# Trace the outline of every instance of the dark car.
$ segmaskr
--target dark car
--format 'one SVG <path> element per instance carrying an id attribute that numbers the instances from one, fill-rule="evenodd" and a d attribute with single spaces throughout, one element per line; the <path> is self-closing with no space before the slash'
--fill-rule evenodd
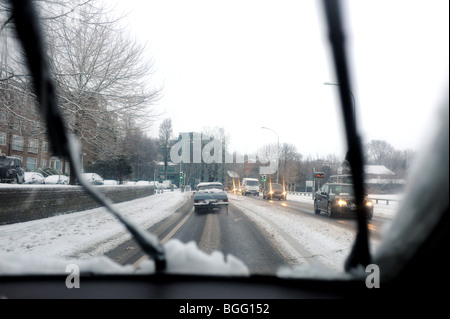
<path id="1" fill-rule="evenodd" d="M 22 161 L 16 157 L 4 156 L 0 156 L 0 181 L 3 183 L 12 183 L 21 184 L 25 182 L 24 173 L 25 173 L 22 167 Z"/>
<path id="2" fill-rule="evenodd" d="M 194 195 L 194 208 L 196 213 L 203 212 L 207 212 L 213 210 L 220 210 L 228 213 L 228 196 L 222 183 L 218 182 L 210 182 L 208 183 L 201 183 L 197 185 L 195 194 Z"/>
<path id="3" fill-rule="evenodd" d="M 352 184 L 344 183 L 325 183 L 316 193 L 314 199 L 314 210 L 317 215 L 322 211 L 326 212 L 328 216 L 335 217 L 354 216 L 357 209 L 355 202 L 354 190 Z M 372 219 L 373 215 L 373 202 L 365 196 L 364 201 L 367 208 L 367 215 L 368 219 Z"/>
<path id="4" fill-rule="evenodd" d="M 287 194 L 282 184 L 276 183 L 270 183 L 264 188 L 263 193 L 263 199 L 273 199 L 286 200 Z"/>

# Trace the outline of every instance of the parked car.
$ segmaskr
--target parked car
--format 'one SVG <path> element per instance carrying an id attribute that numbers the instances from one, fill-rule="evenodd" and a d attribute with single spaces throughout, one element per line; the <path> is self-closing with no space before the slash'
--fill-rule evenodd
<path id="1" fill-rule="evenodd" d="M 94 185 L 103 185 L 104 183 L 104 179 L 99 175 L 95 173 L 83 173 L 82 176 L 86 180 L 91 184 Z"/>
<path id="2" fill-rule="evenodd" d="M 22 167 L 22 161 L 16 157 L 8 156 L 0 156 L 0 181 L 3 183 L 13 183 L 20 184 L 24 183 L 24 171 Z"/>
<path id="3" fill-rule="evenodd" d="M 274 199 L 283 200 L 285 201 L 287 197 L 287 193 L 284 188 L 282 184 L 276 183 L 270 183 L 264 188 L 263 193 L 263 199 Z"/>
<path id="4" fill-rule="evenodd" d="M 52 175 L 45 177 L 45 181 L 44 179 L 45 184 L 57 184 L 68 185 L 69 183 L 69 177 L 64 175 Z"/>
<path id="5" fill-rule="evenodd" d="M 326 183 L 319 188 L 314 197 L 314 210 L 316 214 L 320 214 L 322 211 L 326 212 L 329 217 L 348 216 L 354 216 L 357 210 L 354 193 L 353 184 L 345 183 Z M 365 206 L 368 208 L 367 215 L 368 220 L 373 218 L 373 202 L 366 197 L 364 199 Z"/>
<path id="6" fill-rule="evenodd" d="M 27 184 L 45 184 L 45 178 L 41 173 L 35 172 L 25 172 L 24 175 L 24 183 Z"/>
<path id="7" fill-rule="evenodd" d="M 228 196 L 226 192 L 222 183 L 218 182 L 211 182 L 207 183 L 199 183 L 197 186 L 196 191 L 194 195 L 194 208 L 196 213 L 212 211 L 213 210 L 220 210 L 226 213 L 228 212 Z"/>
<path id="8" fill-rule="evenodd" d="M 241 191 L 242 195 L 246 196 L 247 194 L 251 194 L 255 196 L 259 196 L 259 180 L 255 178 L 244 178 L 242 182 Z"/>
<path id="9" fill-rule="evenodd" d="M 159 185 L 163 186 L 161 187 L 165 189 L 170 189 L 172 186 L 172 182 L 169 180 L 165 180 Z"/>
<path id="10" fill-rule="evenodd" d="M 142 180 L 138 181 L 134 184 L 137 186 L 149 186 L 151 185 L 149 181 L 145 181 Z"/>
<path id="11" fill-rule="evenodd" d="M 102 185 L 117 185 L 120 183 L 116 180 L 104 180 L 104 184 Z"/>

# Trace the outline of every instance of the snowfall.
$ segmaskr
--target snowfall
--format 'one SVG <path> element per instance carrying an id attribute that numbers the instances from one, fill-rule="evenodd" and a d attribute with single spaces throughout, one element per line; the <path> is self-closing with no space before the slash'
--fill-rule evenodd
<path id="1" fill-rule="evenodd" d="M 66 266 L 76 264 L 82 273 L 154 273 L 154 263 L 150 258 L 142 262 L 138 266 L 117 264 L 103 254 L 131 238 L 124 226 L 104 207 L 79 212 L 60 215 L 38 220 L 0 226 L 0 275 L 19 274 L 45 274 L 66 273 Z M 259 204 L 231 194 L 230 204 L 235 205 L 264 232 L 270 237 L 272 242 L 293 266 L 280 268 L 278 275 L 290 275 L 294 272 L 300 272 L 301 276 L 324 274 L 331 276 L 341 275 L 344 263 L 355 237 L 354 231 L 323 222 L 306 214 L 291 214 L 283 211 L 282 207 L 275 209 L 265 206 L 263 201 Z M 250 272 L 244 263 L 232 255 L 225 255 L 217 250 L 209 254 L 200 250 L 195 242 L 184 243 L 175 238 L 163 243 L 167 264 L 166 273 L 227 275 L 248 276 Z M 163 192 L 147 197 L 114 205 L 118 211 L 136 224 L 146 229 L 174 213 L 187 199 L 191 193 L 177 190 Z M 391 219 L 397 210 L 398 202 L 392 202 L 388 205 L 381 200 L 375 207 L 375 217 Z M 293 195 L 288 199 L 312 204 L 312 196 Z M 372 249 L 376 249 L 377 241 L 371 241 Z M 379 198 L 388 198 L 385 194 Z M 399 199 L 397 195 L 391 198 Z"/>

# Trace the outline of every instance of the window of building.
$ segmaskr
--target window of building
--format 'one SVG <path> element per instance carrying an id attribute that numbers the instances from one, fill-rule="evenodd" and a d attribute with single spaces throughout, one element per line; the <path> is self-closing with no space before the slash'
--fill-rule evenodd
<path id="1" fill-rule="evenodd" d="M 42 151 L 45 153 L 49 152 L 48 151 L 48 142 L 44 141 L 43 142 L 42 147 Z"/>
<path id="2" fill-rule="evenodd" d="M 29 171 L 36 171 L 37 167 L 37 159 L 32 157 L 27 157 L 26 165 L 26 169 Z"/>
<path id="3" fill-rule="evenodd" d="M 38 140 L 36 139 L 30 139 L 28 142 L 28 152 L 31 153 L 38 153 Z"/>
<path id="4" fill-rule="evenodd" d="M 4 132 L 0 132 L 0 145 L 6 145 L 6 133 Z"/>
<path id="5" fill-rule="evenodd" d="M 50 167 L 58 171 L 60 171 L 62 166 L 61 163 L 61 161 L 56 157 L 52 157 L 50 160 Z"/>
<path id="6" fill-rule="evenodd" d="M 41 168 L 46 168 L 47 166 L 47 160 L 45 159 L 41 159 Z"/>
<path id="7" fill-rule="evenodd" d="M 34 134 L 38 133 L 38 124 L 35 122 L 31 122 L 29 125 L 31 133 Z"/>
<path id="8" fill-rule="evenodd" d="M 15 119 L 13 123 L 13 129 L 16 131 L 20 131 L 22 128 L 22 121 L 18 119 Z"/>
<path id="9" fill-rule="evenodd" d="M 13 137 L 12 150 L 19 151 L 23 151 L 24 144 L 24 140 L 23 137 L 17 135 L 13 135 Z"/>
<path id="10" fill-rule="evenodd" d="M 55 166 L 54 168 L 58 171 L 62 170 L 61 169 L 61 161 L 59 160 L 55 160 L 54 162 Z"/>

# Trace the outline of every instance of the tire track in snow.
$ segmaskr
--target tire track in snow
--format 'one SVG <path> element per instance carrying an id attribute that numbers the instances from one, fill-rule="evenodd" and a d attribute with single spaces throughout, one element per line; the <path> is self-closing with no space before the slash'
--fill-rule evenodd
<path id="1" fill-rule="evenodd" d="M 266 234 L 269 239 L 285 258 L 288 265 L 305 265 L 317 268 L 326 268 L 335 271 L 342 271 L 345 260 L 353 243 L 355 235 L 354 231 L 350 231 L 321 221 L 305 214 L 294 214 L 274 205 L 267 206 L 267 203 L 255 203 L 255 201 L 248 201 L 244 198 L 240 199 L 232 199 L 232 204 L 235 205 L 244 213 Z"/>

